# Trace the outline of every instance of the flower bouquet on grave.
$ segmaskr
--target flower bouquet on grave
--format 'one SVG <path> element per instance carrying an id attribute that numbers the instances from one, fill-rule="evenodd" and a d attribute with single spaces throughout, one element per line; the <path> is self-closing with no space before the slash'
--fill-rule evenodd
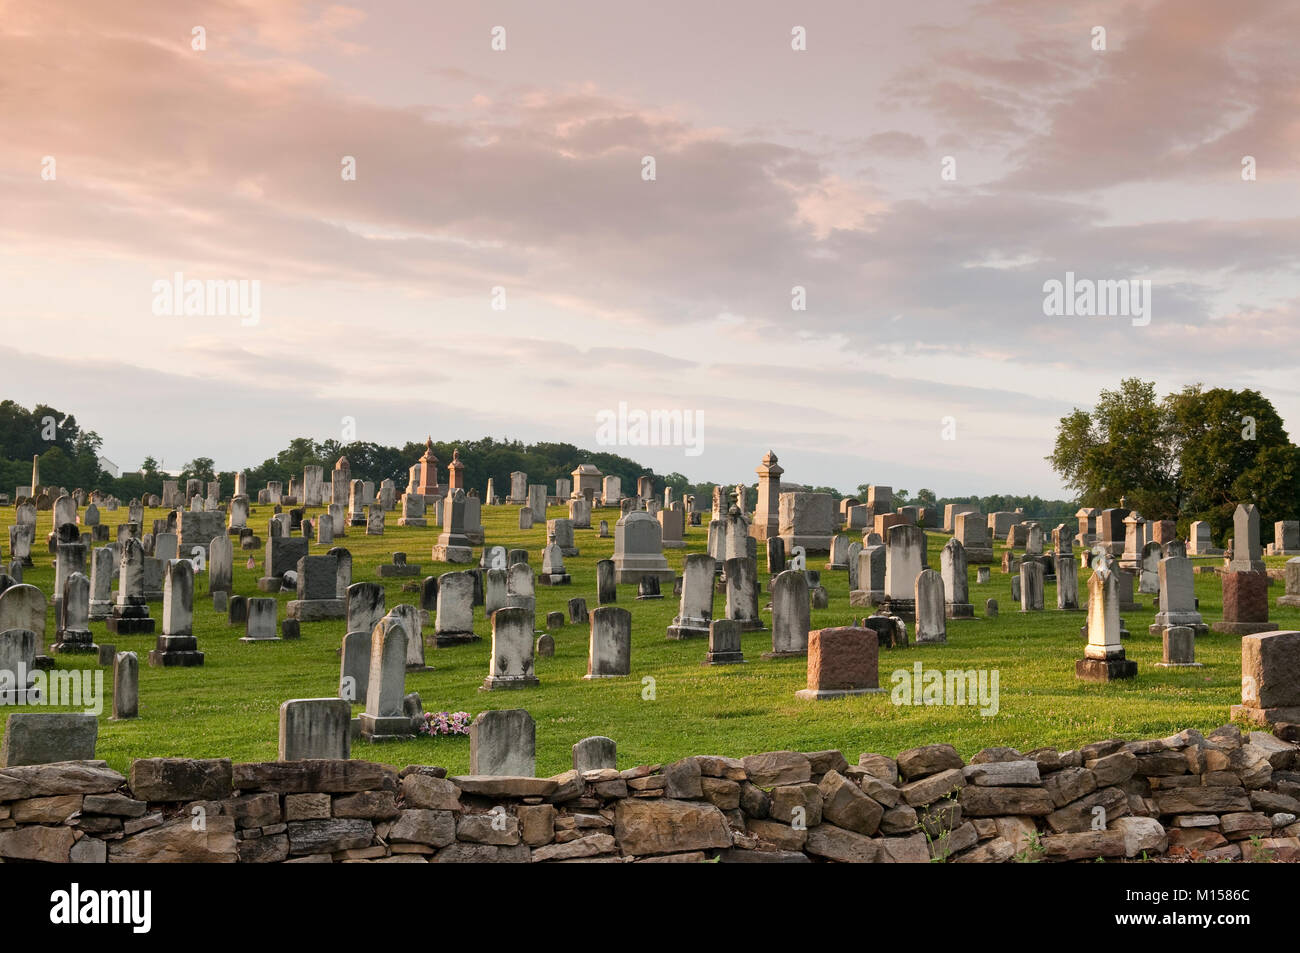
<path id="1" fill-rule="evenodd" d="M 471 718 L 470 713 L 463 711 L 457 712 L 425 712 L 419 733 L 433 737 L 445 735 L 469 735 Z"/>

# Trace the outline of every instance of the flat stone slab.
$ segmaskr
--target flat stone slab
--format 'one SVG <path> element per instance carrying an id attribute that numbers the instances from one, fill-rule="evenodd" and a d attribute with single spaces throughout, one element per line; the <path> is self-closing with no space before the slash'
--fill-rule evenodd
<path id="1" fill-rule="evenodd" d="M 44 764 L 69 761 L 88 761 L 94 759 L 98 730 L 98 719 L 92 714 L 42 712 L 38 713 L 12 713 L 7 718 L 3 743 L 0 747 L 0 764 L 6 767 Z"/>
<path id="2" fill-rule="evenodd" d="M 460 788 L 463 794 L 491 797 L 546 797 L 552 794 L 558 789 L 559 781 L 555 779 L 533 778 L 517 776 L 470 775 L 452 777 L 449 780 Z"/>
<path id="3" fill-rule="evenodd" d="M 346 618 L 346 599 L 315 599 L 313 600 L 291 600 L 286 605 L 286 618 L 306 622 L 310 622 Z"/>

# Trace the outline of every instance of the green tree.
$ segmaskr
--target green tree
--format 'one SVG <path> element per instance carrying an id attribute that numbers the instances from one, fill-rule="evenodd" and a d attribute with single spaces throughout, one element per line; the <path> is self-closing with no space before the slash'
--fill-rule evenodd
<path id="1" fill-rule="evenodd" d="M 1131 378 L 1123 380 L 1118 390 L 1103 390 L 1092 412 L 1079 409 L 1060 419 L 1053 453 L 1047 458 L 1072 490 L 1076 490 L 1083 505 L 1102 508 L 1118 506 L 1120 497 L 1126 497 L 1126 505 L 1150 519 L 1176 518 L 1180 508 L 1179 466 L 1176 435 L 1170 406 L 1156 397 L 1154 384 Z"/>
<path id="2" fill-rule="evenodd" d="M 1123 495 L 1127 505 L 1149 519 L 1177 519 L 1184 534 L 1192 520 L 1207 520 L 1218 537 L 1230 528 L 1237 503 L 1253 502 L 1260 508 L 1263 541 L 1270 539 L 1273 521 L 1293 518 L 1300 498 L 1300 450 L 1291 444 L 1280 416 L 1267 398 L 1254 390 L 1205 389 L 1198 383 L 1158 401 L 1153 384 L 1126 378 L 1116 391 L 1103 390 L 1093 411 L 1077 409 L 1059 421 L 1053 454 L 1048 458 L 1086 506 L 1113 507 Z"/>

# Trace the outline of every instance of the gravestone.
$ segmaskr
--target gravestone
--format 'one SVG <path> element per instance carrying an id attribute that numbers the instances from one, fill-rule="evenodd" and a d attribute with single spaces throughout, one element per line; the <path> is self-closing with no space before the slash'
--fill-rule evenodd
<path id="1" fill-rule="evenodd" d="M 89 627 L 90 580 L 82 572 L 73 572 L 65 579 L 60 609 L 61 616 L 58 628 L 59 641 L 52 646 L 53 653 L 67 653 L 71 654 L 98 653 L 98 647 L 94 643 Z"/>
<path id="2" fill-rule="evenodd" d="M 1079 609 L 1078 582 L 1078 567 L 1070 554 L 1062 554 L 1054 557 L 1056 570 L 1057 606 L 1058 610 L 1071 611 Z"/>
<path id="3" fill-rule="evenodd" d="M 821 493 L 797 491 L 781 493 L 779 497 L 779 535 L 783 538 L 787 552 L 800 545 L 808 554 L 829 553 L 836 522 L 833 496 L 828 493 Z"/>
<path id="4" fill-rule="evenodd" d="M 510 492 L 506 503 L 516 505 L 528 503 L 528 494 L 527 473 L 516 471 L 510 474 Z"/>
<path id="5" fill-rule="evenodd" d="M 377 575 L 381 578 L 391 578 L 419 576 L 422 566 L 407 563 L 407 553 L 395 550 L 392 554 L 392 561 L 388 564 L 382 564 L 377 567 Z"/>
<path id="6" fill-rule="evenodd" d="M 713 618 L 714 578 L 714 559 L 706 554 L 693 553 L 686 556 L 683 563 L 683 575 L 681 597 L 678 614 L 667 630 L 667 639 L 703 638 L 708 636 Z"/>
<path id="7" fill-rule="evenodd" d="M 412 723 L 404 708 L 408 634 L 400 620 L 390 615 L 380 620 L 371 634 L 371 653 L 365 711 L 360 717 L 360 734 L 363 739 L 373 742 L 413 737 Z"/>
<path id="8" fill-rule="evenodd" d="M 1044 610 L 1045 604 L 1044 570 L 1042 564 L 1036 561 L 1026 561 L 1021 563 L 1019 573 L 1021 612 L 1038 611 Z"/>
<path id="9" fill-rule="evenodd" d="M 230 512 L 227 533 L 233 535 L 238 535 L 240 530 L 246 527 L 249 515 L 249 501 L 247 496 L 238 495 L 232 498 L 230 506 Z"/>
<path id="10" fill-rule="evenodd" d="M 481 688 L 487 691 L 526 688 L 538 685 L 539 681 L 534 671 L 533 615 L 524 607 L 505 607 L 492 614 L 492 647 L 489 665 L 489 672 Z"/>
<path id="11" fill-rule="evenodd" d="M 612 739 L 602 736 L 592 736 L 584 739 L 572 746 L 572 769 L 580 775 L 592 770 L 617 770 L 617 745 Z"/>
<path id="12" fill-rule="evenodd" d="M 766 539 L 767 568 L 769 575 L 776 575 L 785 570 L 786 566 L 786 557 L 784 541 L 779 535 L 772 535 Z"/>
<path id="13" fill-rule="evenodd" d="M 507 570 L 503 568 L 497 569 L 486 569 L 485 576 L 484 609 L 486 617 L 490 620 L 495 612 L 508 604 Z"/>
<path id="14" fill-rule="evenodd" d="M 742 637 L 743 627 L 737 620 L 721 619 L 711 621 L 708 631 L 709 649 L 702 664 L 707 666 L 743 664 Z"/>
<path id="15" fill-rule="evenodd" d="M 1078 522 L 1078 532 L 1074 538 L 1075 542 L 1085 549 L 1089 548 L 1097 542 L 1097 522 L 1101 510 L 1089 507 L 1079 508 L 1075 515 Z"/>
<path id="16" fill-rule="evenodd" d="M 483 711 L 470 726 L 470 771 L 471 775 L 518 777 L 534 777 L 536 772 L 536 730 L 534 720 L 525 709 Z"/>
<path id="17" fill-rule="evenodd" d="M 756 563 L 754 559 L 737 557 L 726 560 L 724 572 L 726 579 L 726 602 L 725 617 L 740 622 L 744 631 L 755 631 L 764 628 L 758 607 L 758 584 Z"/>
<path id="18" fill-rule="evenodd" d="M 269 597 L 253 597 L 247 601 L 245 622 L 246 634 L 239 641 L 248 643 L 259 642 L 279 641 L 280 637 L 277 631 L 277 600 Z"/>
<path id="19" fill-rule="evenodd" d="M 384 510 L 380 505 L 371 504 L 367 508 L 365 535 L 370 536 L 380 536 L 384 535 L 386 515 Z"/>
<path id="20" fill-rule="evenodd" d="M 0 705 L 7 706 L 34 704 L 41 702 L 41 690 L 34 686 L 35 678 L 38 636 L 33 630 L 21 628 L 2 628 L 0 632 Z"/>
<path id="21" fill-rule="evenodd" d="M 621 478 L 617 476 L 604 476 L 602 482 L 602 489 L 601 496 L 602 504 L 606 507 L 618 507 L 622 499 L 621 486 Z"/>
<path id="22" fill-rule="evenodd" d="M 915 640 L 917 644 L 946 644 L 946 621 L 945 588 L 941 574 L 933 570 L 924 569 L 916 576 L 914 586 L 914 600 L 916 617 Z"/>
<path id="23" fill-rule="evenodd" d="M 1205 521 L 1195 521 L 1190 524 L 1188 555 L 1222 555 L 1222 550 L 1214 547 L 1212 541 L 1212 529 L 1209 523 Z"/>
<path id="24" fill-rule="evenodd" d="M 1088 643 L 1084 658 L 1076 661 L 1076 677 L 1083 681 L 1104 682 L 1135 677 L 1137 673 L 1136 661 L 1127 660 L 1121 639 L 1118 580 L 1110 562 L 1111 557 L 1107 556 L 1100 561 L 1089 581 L 1089 597 L 1087 624 Z"/>
<path id="25" fill-rule="evenodd" d="M 438 576 L 438 592 L 435 631 L 436 645 L 440 647 L 470 643 L 481 639 L 473 632 L 473 580 L 467 572 L 449 572 Z"/>
<path id="26" fill-rule="evenodd" d="M 1221 621 L 1212 624 L 1213 631 L 1235 635 L 1247 635 L 1278 629 L 1278 624 L 1268 621 L 1268 576 L 1266 571 L 1236 571 L 1228 570 L 1221 574 L 1223 616 Z"/>
<path id="27" fill-rule="evenodd" d="M 406 670 L 408 674 L 432 671 L 432 667 L 426 664 L 425 643 L 422 633 L 422 621 L 419 610 L 414 605 L 402 603 L 392 607 L 384 618 L 397 620 L 408 635 L 407 643 Z"/>
<path id="28" fill-rule="evenodd" d="M 99 719 L 94 714 L 76 713 L 11 713 L 6 720 L 3 740 L 0 744 L 0 766 L 5 768 L 70 761 L 94 761 Z"/>
<path id="29" fill-rule="evenodd" d="M 351 739 L 351 706 L 346 700 L 339 698 L 290 699 L 282 703 L 279 710 L 279 728 L 278 761 L 289 761 L 317 759 L 350 759 Z"/>
<path id="30" fill-rule="evenodd" d="M 584 679 L 594 679 L 626 676 L 630 674 L 631 638 L 631 615 L 628 610 L 615 606 L 601 606 L 590 613 L 590 625 L 588 671 Z"/>
<path id="31" fill-rule="evenodd" d="M 286 603 L 286 619 L 309 622 L 347 618 L 346 595 L 340 599 L 338 592 L 338 560 L 335 555 L 304 555 L 297 564 L 296 598 Z"/>
<path id="32" fill-rule="evenodd" d="M 878 544 L 867 544 L 858 555 L 857 583 L 859 588 L 850 591 L 850 607 L 868 607 L 877 605 L 885 600 L 885 579 L 887 560 L 885 546 Z"/>
<path id="33" fill-rule="evenodd" d="M 91 563 L 91 594 L 89 608 L 89 618 L 94 621 L 102 621 L 109 616 L 112 605 L 112 579 L 116 571 L 116 560 L 114 548 L 106 547 L 99 547 L 92 550 Z"/>
<path id="34" fill-rule="evenodd" d="M 442 524 L 443 530 L 433 548 L 431 557 L 434 561 L 460 564 L 473 562 L 472 542 L 465 533 L 465 513 L 466 497 L 463 490 L 458 489 L 447 494 L 442 500 Z"/>
<path id="35" fill-rule="evenodd" d="M 149 652 L 148 662 L 151 667 L 194 667 L 204 665 L 204 653 L 197 650 L 197 641 L 193 633 L 193 607 L 194 585 L 193 565 L 187 560 L 179 559 L 166 562 L 161 634 L 157 638 L 155 648 Z"/>
<path id="36" fill-rule="evenodd" d="M 599 560 L 596 565 L 597 599 L 598 606 L 616 602 L 617 594 L 616 582 L 617 576 L 614 560 Z"/>
<path id="37" fill-rule="evenodd" d="M 547 504 L 546 488 L 544 484 L 529 484 L 528 489 L 528 497 L 527 504 L 532 513 L 532 520 L 534 524 L 545 523 L 547 516 L 546 510 Z"/>
<path id="38" fill-rule="evenodd" d="M 848 537 L 838 534 L 831 536 L 829 558 L 824 568 L 829 571 L 847 570 L 848 566 Z"/>
<path id="39" fill-rule="evenodd" d="M 1230 707 L 1230 717 L 1235 721 L 1244 721 L 1266 729 L 1279 723 L 1300 723 L 1300 632 L 1288 630 L 1246 635 L 1241 641 L 1241 704 Z"/>
<path id="40" fill-rule="evenodd" d="M 139 699 L 139 661 L 135 652 L 122 652 L 115 655 L 113 665 L 113 707 L 111 720 L 126 720 L 138 717 Z"/>
<path id="41" fill-rule="evenodd" d="M 333 543 L 334 535 L 334 521 L 328 513 L 323 513 L 315 520 L 315 537 L 318 544 L 325 545 L 329 545 Z"/>
<path id="42" fill-rule="evenodd" d="M 592 504 L 586 497 L 568 500 L 569 517 L 574 529 L 591 529 Z"/>
<path id="43" fill-rule="evenodd" d="M 684 539 L 686 516 L 683 505 L 679 502 L 660 511 L 657 516 L 661 530 L 662 547 L 680 549 L 686 546 Z"/>
<path id="44" fill-rule="evenodd" d="M 208 549 L 208 589 L 210 593 L 223 592 L 228 594 L 233 592 L 233 564 L 234 554 L 233 545 L 228 536 L 216 536 L 211 540 Z"/>
<path id="45" fill-rule="evenodd" d="M 791 568 L 781 573 L 771 581 L 772 615 L 772 652 L 763 654 L 763 658 L 777 658 L 806 655 L 808 646 L 808 635 L 811 623 L 811 611 L 808 579 L 805 571 Z"/>
<path id="46" fill-rule="evenodd" d="M 150 634 L 155 631 L 155 622 L 150 616 L 144 588 L 144 553 L 140 542 L 133 538 L 129 538 L 122 544 L 117 598 L 106 621 L 107 632 L 117 635 Z"/>
<path id="47" fill-rule="evenodd" d="M 543 551 L 541 572 L 538 581 L 542 585 L 550 586 L 567 585 L 572 581 L 569 574 L 565 572 L 563 550 L 552 535 Z"/>
<path id="48" fill-rule="evenodd" d="M 402 514 L 398 521 L 398 526 L 408 526 L 423 527 L 427 525 L 425 497 L 408 491 L 402 498 Z"/>
<path id="49" fill-rule="evenodd" d="M 1300 607 L 1300 558 L 1293 558 L 1288 560 L 1284 567 L 1285 575 L 1285 594 L 1276 600 L 1276 604 L 1280 606 Z"/>
<path id="50" fill-rule="evenodd" d="M 1198 668 L 1203 666 L 1195 661 L 1195 634 L 1192 628 L 1185 626 L 1170 626 L 1163 629 L 1162 636 L 1162 661 L 1156 664 L 1156 668 Z"/>
<path id="51" fill-rule="evenodd" d="M 878 660 L 880 637 L 876 631 L 867 627 L 846 626 L 812 630 L 808 636 L 807 688 L 796 692 L 796 697 L 808 700 L 825 700 L 880 692 L 878 681 Z"/>
<path id="52" fill-rule="evenodd" d="M 1160 565 L 1163 558 L 1162 545 L 1154 540 L 1143 545 L 1140 561 L 1138 592 L 1156 595 L 1160 590 Z"/>
<path id="53" fill-rule="evenodd" d="M 1025 549 L 1026 555 L 1041 556 L 1044 550 L 1044 533 L 1040 525 L 1034 521 L 1028 524 L 1026 536 Z"/>
<path id="54" fill-rule="evenodd" d="M 627 514 L 618 521 L 615 528 L 614 566 L 616 583 L 638 583 L 643 576 L 652 575 L 659 577 L 661 581 L 671 581 L 674 575 L 663 554 L 660 528 L 657 520 L 647 512 L 635 511 Z"/>
<path id="55" fill-rule="evenodd" d="M 970 603 L 967 561 L 964 546 L 954 537 L 946 543 L 940 555 L 941 573 L 944 586 L 948 619 L 966 619 L 974 617 L 974 606 Z"/>
<path id="56" fill-rule="evenodd" d="M 1262 556 L 1260 541 L 1259 510 L 1254 504 L 1239 504 L 1234 512 L 1233 556 L 1228 566 L 1230 572 L 1260 572 L 1266 569 Z"/>
<path id="57" fill-rule="evenodd" d="M 1196 607 L 1193 566 L 1190 560 L 1185 557 L 1168 557 L 1160 561 L 1158 572 L 1159 588 L 1159 611 L 1149 629 L 1150 635 L 1159 636 L 1165 630 L 1171 627 L 1187 628 L 1195 638 L 1208 634 L 1208 627 Z"/>
<path id="58" fill-rule="evenodd" d="M 915 621 L 915 596 L 914 589 L 916 577 L 925 567 L 926 538 L 923 529 L 913 525 L 896 525 L 889 529 L 886 543 L 885 596 L 881 609 L 887 614 L 895 615 L 907 621 Z"/>
<path id="59" fill-rule="evenodd" d="M 338 692 L 338 697 L 348 702 L 365 704 L 369 680 L 370 644 L 370 635 L 362 631 L 350 631 L 343 637 L 340 652 L 340 674 Z"/>
<path id="60" fill-rule="evenodd" d="M 306 538 L 298 537 L 269 535 L 265 543 L 263 567 L 263 577 L 258 579 L 257 588 L 264 592 L 279 592 L 284 586 L 284 573 L 295 570 L 300 560 L 309 554 L 309 542 Z"/>
<path id="61" fill-rule="evenodd" d="M 383 587 L 374 582 L 361 582 L 350 585 L 346 591 L 345 606 L 345 617 L 348 632 L 363 632 L 368 640 L 375 627 L 385 614 L 385 593 Z"/>

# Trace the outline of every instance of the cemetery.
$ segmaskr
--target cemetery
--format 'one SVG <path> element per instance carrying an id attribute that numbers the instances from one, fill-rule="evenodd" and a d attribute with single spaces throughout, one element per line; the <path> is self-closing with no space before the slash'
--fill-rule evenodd
<path id="1" fill-rule="evenodd" d="M 41 487 L 0 511 L 0 702 L 0 859 L 61 862 L 346 860 L 511 862 L 589 859 L 752 862 L 998 862 L 1195 857 L 1235 861 L 1300 859 L 1300 571 L 1291 524 L 1276 526 L 1277 545 L 1262 546 L 1257 506 L 1237 505 L 1227 554 L 1198 525 L 1185 541 L 1170 526 L 1112 506 L 1050 528 L 1026 514 L 893 505 L 888 486 L 837 507 L 829 494 L 782 488 L 776 454 L 761 457 L 756 510 L 744 486 L 720 489 L 698 523 L 647 475 L 630 499 L 589 463 L 549 491 L 520 471 L 500 476 L 506 499 L 465 486 L 460 452 L 445 484 L 430 440 L 406 486 L 381 487 L 340 457 L 329 481 L 317 466 L 283 487 L 168 488 L 172 503 L 110 500 L 77 488 Z M 205 837 L 196 837 L 174 810 L 190 802 L 220 802 Z M 997 702 L 981 711 L 969 698 L 993 671 Z M 61 687 L 70 672 L 101 694 L 70 701 Z"/>

